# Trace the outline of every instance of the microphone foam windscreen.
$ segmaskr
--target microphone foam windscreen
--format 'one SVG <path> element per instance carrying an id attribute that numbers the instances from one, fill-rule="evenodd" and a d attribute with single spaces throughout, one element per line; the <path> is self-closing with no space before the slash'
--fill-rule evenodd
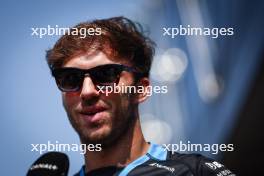
<path id="1" fill-rule="evenodd" d="M 45 154 L 44 154 L 33 163 L 30 168 L 27 174 L 27 176 L 65 176 L 68 174 L 69 164 L 69 160 L 67 155 L 63 153 L 59 152 L 49 152 Z"/>

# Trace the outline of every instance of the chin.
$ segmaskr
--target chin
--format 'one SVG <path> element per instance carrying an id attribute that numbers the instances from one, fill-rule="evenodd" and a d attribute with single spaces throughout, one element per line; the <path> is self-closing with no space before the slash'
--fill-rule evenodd
<path id="1" fill-rule="evenodd" d="M 83 135 L 80 135 L 83 143 L 89 143 L 98 144 L 102 144 L 109 140 L 110 137 L 111 139 L 111 128 L 105 125 L 104 125 L 98 128 L 92 129 L 91 129 L 87 131 L 85 131 Z"/>

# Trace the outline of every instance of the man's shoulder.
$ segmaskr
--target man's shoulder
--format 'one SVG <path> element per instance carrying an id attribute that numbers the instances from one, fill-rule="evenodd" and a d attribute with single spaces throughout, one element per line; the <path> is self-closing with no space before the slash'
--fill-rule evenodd
<path id="1" fill-rule="evenodd" d="M 105 168 L 101 168 L 96 171 L 96 176 L 103 175 L 120 175 L 118 174 L 129 176 L 156 176 L 160 175 L 167 176 L 236 176 L 222 164 L 216 161 L 199 154 L 182 154 L 174 152 L 174 153 L 164 150 L 160 147 L 152 147 L 152 150 L 146 154 L 145 159 L 140 158 L 130 164 L 122 170 L 115 168 L 111 168 L 111 170 Z M 80 173 L 84 173 L 84 166 L 78 174 L 79 175 L 83 175 Z"/>
<path id="2" fill-rule="evenodd" d="M 189 170 L 193 175 L 202 176 L 204 175 L 207 176 L 234 176 L 236 175 L 234 174 L 222 164 L 217 161 L 204 156 L 200 154 L 185 154 L 168 152 L 168 155 L 166 161 L 162 161 L 165 163 L 169 163 L 175 167 L 179 169 L 180 169 L 179 166 L 181 166 L 184 168 L 189 169 Z"/>

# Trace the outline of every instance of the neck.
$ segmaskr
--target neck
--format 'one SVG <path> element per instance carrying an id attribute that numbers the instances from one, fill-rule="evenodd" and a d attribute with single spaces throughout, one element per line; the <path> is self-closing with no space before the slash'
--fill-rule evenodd
<path id="1" fill-rule="evenodd" d="M 126 133 L 121 136 L 114 144 L 105 148 L 102 148 L 102 151 L 98 152 L 90 152 L 88 151 L 85 155 L 85 168 L 86 172 L 96 169 L 108 166 L 118 166 L 123 167 L 127 165 L 139 157 L 147 153 L 147 152 L 149 145 L 144 139 L 140 124 L 138 112 L 135 118 L 136 118 L 136 120 L 133 126 L 134 127 L 129 128 Z"/>

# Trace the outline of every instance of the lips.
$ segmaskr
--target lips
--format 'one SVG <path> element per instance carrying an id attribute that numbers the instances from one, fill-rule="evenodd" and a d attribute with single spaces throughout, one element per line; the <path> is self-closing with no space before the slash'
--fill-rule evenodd
<path id="1" fill-rule="evenodd" d="M 87 115 L 91 115 L 102 111 L 106 110 L 106 108 L 102 106 L 92 106 L 94 107 L 90 107 L 80 111 L 81 114 Z"/>
<path id="2" fill-rule="evenodd" d="M 100 106 L 91 106 L 91 107 L 83 109 L 79 112 L 81 116 L 82 117 L 89 122 L 94 122 L 98 121 L 103 118 L 103 114 L 107 109 L 106 107 Z"/>

